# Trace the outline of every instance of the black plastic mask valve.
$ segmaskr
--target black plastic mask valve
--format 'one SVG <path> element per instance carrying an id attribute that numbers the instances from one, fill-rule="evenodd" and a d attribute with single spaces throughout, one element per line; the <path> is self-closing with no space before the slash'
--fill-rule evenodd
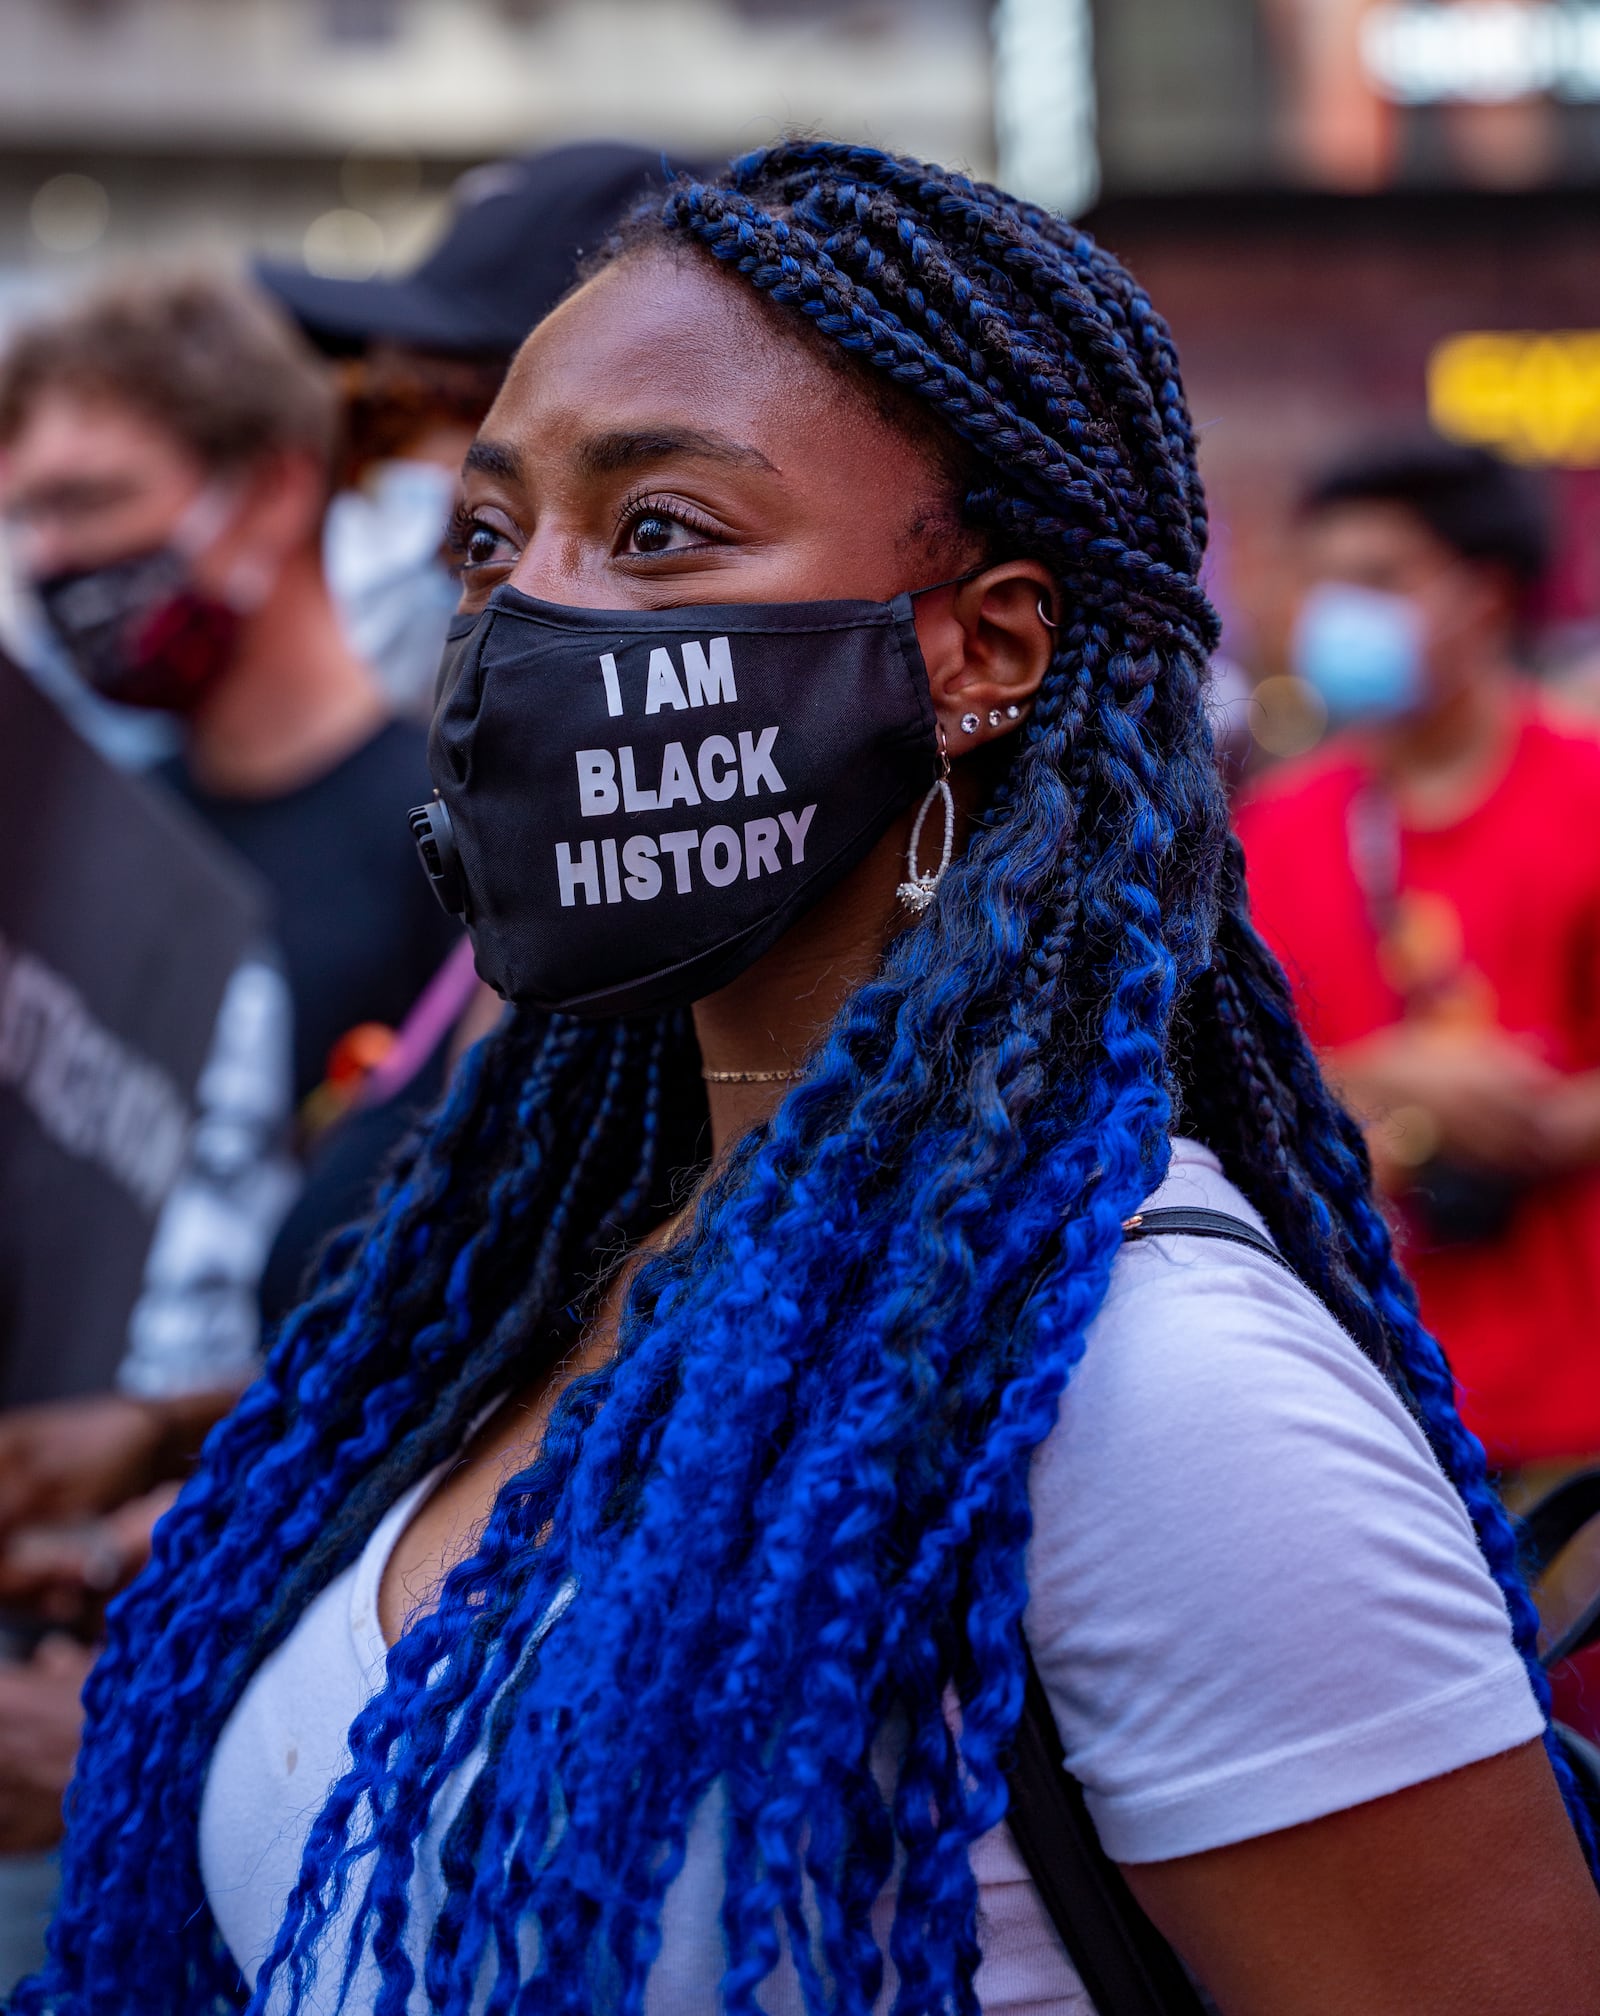
<path id="1" fill-rule="evenodd" d="M 437 795 L 431 802 L 410 809 L 408 819 L 413 839 L 424 871 L 441 906 L 450 914 L 464 917 L 468 913 L 467 890 L 449 812 Z"/>

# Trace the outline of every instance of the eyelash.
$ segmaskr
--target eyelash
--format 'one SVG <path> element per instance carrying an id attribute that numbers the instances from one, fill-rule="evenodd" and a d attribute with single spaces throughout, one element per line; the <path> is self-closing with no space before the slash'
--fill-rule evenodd
<path id="1" fill-rule="evenodd" d="M 676 500 L 667 501 L 643 489 L 630 494 L 619 508 L 616 524 L 618 537 L 626 535 L 642 520 L 651 516 L 665 519 L 695 534 L 705 543 L 715 543 L 718 529 L 710 520 L 690 507 Z M 631 554 L 627 557 L 648 559 L 663 556 Z"/>
<path id="2" fill-rule="evenodd" d="M 503 539 L 505 535 L 466 505 L 458 502 L 452 510 L 446 533 L 445 550 L 454 566 L 459 570 L 470 566 L 467 556 L 468 541 L 475 531 L 481 529 L 495 537 Z"/>
<path id="3" fill-rule="evenodd" d="M 668 502 L 646 491 L 636 491 L 628 496 L 619 508 L 616 523 L 617 537 L 623 537 L 648 516 L 663 518 L 697 535 L 704 543 L 714 543 L 717 529 L 707 518 L 677 500 Z M 447 529 L 446 550 L 459 571 L 472 566 L 467 557 L 469 541 L 475 532 L 481 529 L 498 540 L 507 536 L 464 503 L 458 503 L 453 509 Z M 636 554 L 629 557 L 650 559 L 659 556 Z"/>

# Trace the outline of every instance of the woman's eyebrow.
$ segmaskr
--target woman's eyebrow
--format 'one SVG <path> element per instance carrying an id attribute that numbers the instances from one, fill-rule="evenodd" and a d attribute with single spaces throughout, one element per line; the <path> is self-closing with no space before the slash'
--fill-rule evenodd
<path id="1" fill-rule="evenodd" d="M 617 430 L 591 436 L 579 444 L 575 457 L 577 468 L 586 476 L 614 475 L 669 458 L 690 458 L 733 466 L 756 467 L 776 474 L 776 466 L 758 449 L 714 432 L 670 427 L 641 430 Z"/>
<path id="2" fill-rule="evenodd" d="M 467 450 L 463 460 L 463 472 L 476 471 L 512 482 L 520 481 L 522 473 L 521 457 L 509 445 L 490 439 L 479 438 L 474 440 Z"/>

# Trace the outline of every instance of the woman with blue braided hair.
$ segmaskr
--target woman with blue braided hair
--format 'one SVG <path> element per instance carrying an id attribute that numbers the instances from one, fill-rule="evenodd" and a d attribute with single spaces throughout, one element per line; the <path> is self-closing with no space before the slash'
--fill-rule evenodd
<path id="1" fill-rule="evenodd" d="M 514 1013 L 464 1061 L 445 1107 L 390 1172 L 371 1222 L 338 1238 L 258 1384 L 211 1440 L 93 1674 L 50 1962 L 16 2007 L 61 2016 L 229 2011 L 1087 2011 L 1090 2007 L 1005 1826 L 1028 1645 L 1102 1842 L 1225 2016 L 1600 2011 L 1594 1843 L 1546 1715 L 1514 1545 L 1374 1208 L 1360 1135 L 1326 1092 L 1248 915 L 1204 719 L 1203 503 L 1171 340 L 1129 276 L 1070 225 L 961 177 L 861 149 L 794 141 L 667 194 L 528 340 L 471 456 L 460 541 L 465 593 L 447 656 L 421 847 Z M 1227 1211 L 1283 1256 L 1191 1235 L 1132 1242 L 1143 1210 Z"/>

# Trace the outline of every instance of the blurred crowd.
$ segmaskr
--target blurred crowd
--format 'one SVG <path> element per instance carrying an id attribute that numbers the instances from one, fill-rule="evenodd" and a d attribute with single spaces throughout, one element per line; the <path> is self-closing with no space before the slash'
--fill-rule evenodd
<path id="1" fill-rule="evenodd" d="M 460 463 L 516 346 L 664 163 L 659 152 L 599 143 L 494 166 L 464 179 L 443 241 L 412 274 L 368 282 L 331 279 L 293 266 L 123 273 L 14 333 L 0 358 L 0 497 L 13 590 L 9 641 L 15 660 L 100 754 L 179 810 L 182 842 L 222 851 L 260 896 L 261 933 L 226 980 L 198 1084 L 188 1154 L 160 1207 L 126 1326 L 72 1357 L 104 1365 L 104 1391 L 61 1393 L 0 1416 L 0 1983 L 32 1964 L 50 1871 L 32 1860 L 56 1841 L 79 1717 L 77 1701 L 104 1603 L 148 1558 L 152 1530 L 209 1429 L 236 1400 L 329 1234 L 362 1211 L 389 1153 L 440 1091 L 454 1059 L 498 1017 L 500 1002 L 475 980 L 469 946 L 420 873 L 406 814 L 430 793 L 424 746 L 435 672 L 455 594 L 450 534 Z M 84 1266 L 94 1266 L 95 1225 L 75 1228 Z"/>
<path id="2" fill-rule="evenodd" d="M 148 1558 L 154 1524 L 336 1231 L 361 1213 L 396 1146 L 500 1008 L 418 869 L 406 814 L 429 793 L 424 747 L 435 667 L 455 594 L 450 553 L 456 473 L 513 349 L 664 161 L 647 150 L 595 145 L 498 165 L 466 178 L 440 246 L 410 275 L 359 283 L 268 264 L 249 274 L 129 273 L 13 331 L 0 359 L 0 498 L 13 591 L 5 628 L 12 657 L 107 763 L 177 810 L 185 844 L 219 849 L 261 895 L 261 928 L 219 993 L 186 1157 L 156 1214 L 141 1279 L 116 1335 L 99 1342 L 102 1388 L 46 1395 L 0 1416 L 0 1880 L 0 1983 L 27 1963 L 36 1929 L 19 1899 L 43 1894 L 102 1605 Z M 1485 453 L 1421 437 L 1352 449 L 1336 467 L 1305 471 L 1295 525 L 1294 692 L 1317 744 L 1288 762 L 1266 757 L 1247 680 L 1218 716 L 1259 928 L 1289 969 L 1301 1013 L 1366 1137 L 1426 1318 L 1449 1349 L 1466 1415 L 1513 1494 L 1600 1457 L 1600 1387 L 1593 1360 L 1600 1232 L 1600 733 L 1528 677 L 1528 621 L 1550 542 L 1537 482 Z"/>

